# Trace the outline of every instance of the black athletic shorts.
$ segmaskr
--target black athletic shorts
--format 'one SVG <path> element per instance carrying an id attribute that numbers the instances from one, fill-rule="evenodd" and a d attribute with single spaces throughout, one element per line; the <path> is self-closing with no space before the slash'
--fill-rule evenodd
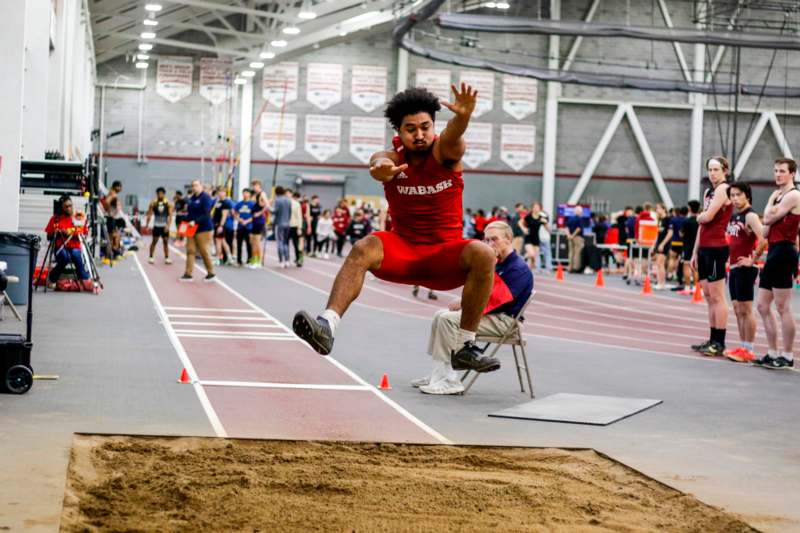
<path id="1" fill-rule="evenodd" d="M 253 221 L 249 231 L 249 235 L 261 235 L 264 233 L 265 225 L 264 221 Z"/>
<path id="2" fill-rule="evenodd" d="M 683 247 L 682 245 L 682 259 L 687 262 L 690 261 L 693 254 L 693 244 L 692 246 L 688 246 L 684 245 Z"/>
<path id="3" fill-rule="evenodd" d="M 169 237 L 169 232 L 167 228 L 166 227 L 162 227 L 155 226 L 153 229 L 152 233 L 153 239 L 157 239 L 163 237 Z"/>
<path id="4" fill-rule="evenodd" d="M 755 292 L 755 283 L 759 272 L 757 267 L 738 266 L 731 269 L 728 279 L 730 296 L 732 301 L 753 301 Z"/>
<path id="5" fill-rule="evenodd" d="M 683 248 L 682 245 L 678 245 L 672 244 L 670 248 L 670 250 L 674 253 L 679 257 L 681 257 L 683 252 Z"/>
<path id="6" fill-rule="evenodd" d="M 774 288 L 779 289 L 789 289 L 793 287 L 794 278 L 797 272 L 798 266 L 798 252 L 793 243 L 789 242 L 770 243 L 765 265 L 760 275 L 759 288 L 770 290 Z"/>
<path id="7" fill-rule="evenodd" d="M 706 280 L 709 282 L 713 282 L 726 279 L 726 264 L 729 254 L 729 249 L 726 245 L 722 247 L 702 247 L 698 249 L 698 274 L 700 280 Z"/>

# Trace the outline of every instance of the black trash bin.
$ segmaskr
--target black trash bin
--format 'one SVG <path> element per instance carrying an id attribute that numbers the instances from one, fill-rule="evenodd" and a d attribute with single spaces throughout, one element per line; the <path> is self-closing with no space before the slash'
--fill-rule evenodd
<path id="1" fill-rule="evenodd" d="M 37 257 L 40 246 L 40 236 L 31 234 L 0 232 L 0 247 L 9 248 L 28 249 L 28 264 L 27 279 L 25 283 L 27 290 L 26 335 L 17 334 L 0 334 L 0 391 L 21 394 L 27 392 L 33 384 L 33 370 L 30 363 L 32 347 L 32 329 L 33 285 L 32 281 Z"/>

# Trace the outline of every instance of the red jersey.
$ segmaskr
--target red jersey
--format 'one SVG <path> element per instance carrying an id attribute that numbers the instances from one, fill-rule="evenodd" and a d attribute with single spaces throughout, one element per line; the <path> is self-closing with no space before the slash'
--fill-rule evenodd
<path id="1" fill-rule="evenodd" d="M 345 234 L 350 223 L 350 215 L 348 210 L 337 207 L 334 210 L 332 217 L 332 224 L 334 231 L 338 234 L 343 235 Z"/>
<path id="2" fill-rule="evenodd" d="M 438 162 L 430 152 L 424 162 L 418 165 L 409 165 L 407 169 L 383 184 L 385 195 L 389 205 L 388 211 L 392 219 L 392 231 L 412 243 L 427 244 L 439 243 L 462 239 L 463 214 L 462 209 L 462 196 L 464 185 L 462 173 L 446 168 Z M 399 156 L 399 166 L 406 163 L 405 152 L 399 137 L 394 137 L 393 144 Z"/>
<path id="3" fill-rule="evenodd" d="M 731 218 L 733 210 L 733 205 L 729 204 L 721 207 L 712 220 L 702 223 L 701 227 L 699 247 L 723 247 L 728 245 L 725 236 L 728 223 Z M 707 210 L 713 201 L 716 188 L 712 189 L 706 189 L 704 196 L 704 211 Z M 717 186 L 718 189 L 722 184 Z"/>
<path id="4" fill-rule="evenodd" d="M 781 242 L 789 242 L 794 244 L 798 235 L 798 229 L 800 226 L 800 214 L 794 214 L 790 212 L 769 227 L 768 242 L 770 244 Z M 785 196 L 785 194 L 778 196 L 772 206 L 778 205 Z"/>
<path id="5" fill-rule="evenodd" d="M 740 257 L 747 257 L 751 255 L 756 246 L 757 240 L 757 235 L 753 232 L 748 230 L 746 223 L 746 215 L 752 211 L 751 207 L 747 209 L 732 216 L 727 227 L 727 234 L 729 238 L 730 256 L 731 267 L 735 264 Z"/>
<path id="6" fill-rule="evenodd" d="M 72 249 L 81 249 L 81 244 L 79 239 L 76 235 L 69 240 L 68 230 L 74 230 L 74 233 L 85 233 L 87 228 L 80 226 L 75 226 L 71 217 L 65 216 L 58 216 L 54 215 L 50 219 L 45 229 L 45 233 L 51 238 L 55 237 L 55 241 L 54 245 L 56 250 L 62 247 L 66 241 L 66 247 Z"/>

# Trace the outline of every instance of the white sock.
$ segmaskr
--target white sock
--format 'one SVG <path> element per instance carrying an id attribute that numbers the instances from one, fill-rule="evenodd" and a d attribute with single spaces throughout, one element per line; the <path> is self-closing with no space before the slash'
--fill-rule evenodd
<path id="1" fill-rule="evenodd" d="M 320 316 L 325 319 L 328 323 L 331 329 L 331 333 L 334 334 L 337 327 L 341 319 L 340 315 L 332 309 L 326 309 Z"/>
<path id="2" fill-rule="evenodd" d="M 778 357 L 780 352 L 778 350 L 768 349 L 768 355 L 772 358 L 776 358 Z"/>
<path id="3" fill-rule="evenodd" d="M 780 355 L 789 361 L 792 361 L 793 359 L 793 352 L 789 351 L 790 352 L 784 351 L 779 353 L 781 354 Z"/>
<path id="4" fill-rule="evenodd" d="M 475 342 L 476 336 L 476 332 L 466 330 L 459 328 L 457 336 L 457 345 L 459 348 L 464 344 L 468 342 Z"/>
<path id="5" fill-rule="evenodd" d="M 753 353 L 754 347 L 753 343 L 744 341 L 742 341 L 741 344 L 742 347 L 747 350 Z"/>

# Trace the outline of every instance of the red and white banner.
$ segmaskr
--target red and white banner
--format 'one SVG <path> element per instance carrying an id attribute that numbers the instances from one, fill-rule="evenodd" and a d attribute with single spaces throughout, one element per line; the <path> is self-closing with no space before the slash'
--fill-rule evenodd
<path id="1" fill-rule="evenodd" d="M 475 110 L 473 116 L 478 117 L 492 110 L 494 97 L 495 79 L 494 73 L 490 72 L 468 70 L 470 71 L 462 71 L 460 75 L 459 86 L 462 83 L 469 85 L 474 89 L 478 91 L 478 98 Z"/>
<path id="2" fill-rule="evenodd" d="M 370 117 L 351 117 L 350 122 L 349 149 L 351 154 L 357 159 L 363 163 L 368 163 L 372 155 L 376 152 L 386 149 L 386 122 L 384 118 Z"/>
<path id="3" fill-rule="evenodd" d="M 296 146 L 296 133 L 297 115 L 288 113 L 283 114 L 271 112 L 266 112 L 261 114 L 260 149 L 275 159 L 280 159 L 295 150 Z"/>
<path id="4" fill-rule="evenodd" d="M 341 147 L 341 116 L 319 115 L 306 115 L 305 122 L 304 150 L 318 161 L 323 162 L 339 152 Z"/>
<path id="5" fill-rule="evenodd" d="M 522 120 L 529 115 L 535 112 L 537 108 L 538 88 L 538 83 L 536 79 L 529 78 L 510 75 L 504 75 L 503 80 L 502 99 L 503 97 L 502 106 L 504 111 L 518 120 Z"/>
<path id="6" fill-rule="evenodd" d="M 340 64 L 316 63 L 309 63 L 307 67 L 307 76 L 306 99 L 312 104 L 321 110 L 325 110 L 341 102 L 342 96 L 343 74 L 343 66 Z"/>
<path id="7" fill-rule="evenodd" d="M 417 69 L 416 74 L 416 87 L 424 87 L 439 98 L 448 101 L 451 99 L 451 71 L 443 69 Z"/>
<path id="8" fill-rule="evenodd" d="M 361 109 L 367 112 L 371 112 L 384 104 L 386 100 L 388 69 L 384 66 L 371 66 L 355 65 L 352 67 L 351 80 L 351 102 Z"/>
<path id="9" fill-rule="evenodd" d="M 464 139 L 466 146 L 466 150 L 462 160 L 469 168 L 475 168 L 491 159 L 492 149 L 492 123 L 487 123 L 471 122 L 468 127 L 464 135 Z"/>
<path id="10" fill-rule="evenodd" d="M 190 95 L 192 91 L 193 71 L 193 58 L 188 56 L 163 56 L 158 59 L 156 78 L 156 93 L 171 103 L 175 103 Z"/>
<path id="11" fill-rule="evenodd" d="M 214 105 L 218 105 L 231 97 L 233 93 L 233 59 L 201 58 L 200 67 L 200 86 L 199 91 L 201 96 L 205 98 Z"/>
<path id="12" fill-rule="evenodd" d="M 271 106 L 281 108 L 286 104 L 296 101 L 298 97 L 299 66 L 297 62 L 282 62 L 277 64 L 265 67 L 262 72 L 262 99 L 267 100 Z"/>
<path id="13" fill-rule="evenodd" d="M 536 127 L 532 125 L 510 124 L 502 124 L 501 129 L 500 154 L 501 160 L 517 171 L 530 164 L 535 160 L 535 153 Z"/>

